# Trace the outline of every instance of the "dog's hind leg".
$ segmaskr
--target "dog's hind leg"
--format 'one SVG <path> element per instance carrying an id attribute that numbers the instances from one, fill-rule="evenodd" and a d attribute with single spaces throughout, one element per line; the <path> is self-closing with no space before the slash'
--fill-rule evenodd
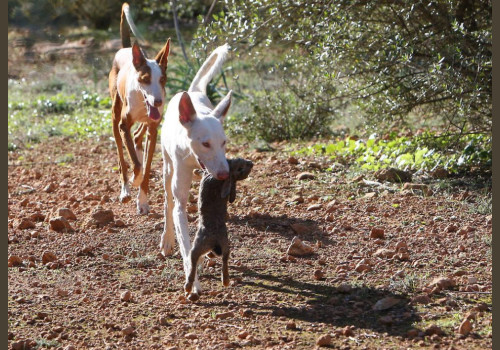
<path id="1" fill-rule="evenodd" d="M 227 243 L 223 245 L 222 246 L 222 282 L 225 287 L 229 287 L 229 280 L 228 265 L 228 261 L 230 253 L 229 247 Z"/>
<path id="2" fill-rule="evenodd" d="M 147 130 L 147 124 L 143 123 L 141 123 L 134 133 L 134 141 L 136 154 L 138 159 L 142 166 L 144 164 L 143 159 L 143 137 Z"/>
<path id="3" fill-rule="evenodd" d="M 148 195 L 149 189 L 149 182 L 151 170 L 151 166 L 152 160 L 154 154 L 157 138 L 157 125 L 153 125 L 147 127 L 146 146 L 146 152 L 144 158 L 145 165 L 143 179 L 140 188 L 137 200 L 137 210 L 139 215 L 144 215 L 149 213 Z"/>
<path id="4" fill-rule="evenodd" d="M 191 293 L 189 297 L 190 300 L 193 301 L 197 300 L 199 297 L 198 291 L 192 292 L 193 284 L 195 280 L 197 273 L 197 268 L 200 258 L 207 250 L 201 238 L 195 241 L 194 245 L 189 254 L 189 259 L 190 265 L 187 271 L 186 276 L 186 282 L 184 286 L 186 293 Z"/>
<path id="5" fill-rule="evenodd" d="M 116 91 L 115 90 L 113 99 L 112 112 L 113 134 L 117 148 L 117 152 L 119 157 L 119 166 L 121 186 L 121 192 L 119 198 L 122 203 L 129 202 L 131 198 L 130 189 L 128 183 L 127 170 L 127 166 L 124 158 L 123 149 L 123 144 L 119 128 L 119 124 L 122 106 L 121 100 Z"/>
<path id="6" fill-rule="evenodd" d="M 167 152 L 162 145 L 163 169 L 163 176 L 165 197 L 164 198 L 164 228 L 161 236 L 160 247 L 161 253 L 165 256 L 173 254 L 175 242 L 175 238 L 173 217 L 174 199 L 173 201 L 172 187 L 173 167 L 172 162 Z"/>

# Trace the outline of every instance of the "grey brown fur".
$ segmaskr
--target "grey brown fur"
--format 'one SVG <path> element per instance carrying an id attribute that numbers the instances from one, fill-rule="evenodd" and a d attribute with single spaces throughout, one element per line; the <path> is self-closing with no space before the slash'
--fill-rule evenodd
<path id="1" fill-rule="evenodd" d="M 192 248 L 189 253 L 190 269 L 184 288 L 187 293 L 191 293 L 192 288 L 196 273 L 196 268 L 200 257 L 206 253 L 213 252 L 222 257 L 222 280 L 224 287 L 229 285 L 228 263 L 229 253 L 229 247 L 228 234 L 226 224 L 227 207 L 228 199 L 231 203 L 235 200 L 236 194 L 236 182 L 247 178 L 253 166 L 253 162 L 240 158 L 228 160 L 230 177 L 226 180 L 218 180 L 209 174 L 205 175 L 201 181 L 200 186 L 198 206 L 200 215 L 198 229 Z M 190 300 L 197 299 L 197 296 L 190 295 Z"/>

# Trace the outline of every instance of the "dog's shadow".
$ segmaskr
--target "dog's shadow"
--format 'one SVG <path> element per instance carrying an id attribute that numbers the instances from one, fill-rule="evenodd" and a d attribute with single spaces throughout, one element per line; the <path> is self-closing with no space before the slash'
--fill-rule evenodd
<path id="1" fill-rule="evenodd" d="M 272 291 L 274 297 L 278 300 L 247 299 L 239 304 L 240 310 L 249 309 L 256 315 L 270 315 L 278 317 L 284 316 L 289 319 L 303 321 L 302 326 L 313 324 L 323 324 L 337 328 L 341 328 L 354 326 L 354 329 L 360 329 L 369 336 L 374 334 L 368 332 L 386 333 L 392 336 L 398 336 L 407 337 L 407 333 L 420 318 L 407 297 L 387 290 L 363 286 L 350 286 L 346 289 L 324 284 L 316 284 L 296 280 L 290 277 L 281 277 L 257 272 L 251 269 L 243 270 L 243 281 L 238 288 L 238 294 L 245 289 L 251 295 L 257 296 L 264 290 Z M 227 304 L 228 300 L 221 302 L 204 302 L 202 297 L 199 304 L 210 307 Z M 386 300 L 390 306 L 386 309 L 379 310 L 375 305 L 380 305 Z"/>
<path id="2" fill-rule="evenodd" d="M 324 244 L 329 244 L 336 243 L 323 230 L 318 221 L 312 220 L 306 220 L 299 218 L 286 216 L 288 215 L 273 216 L 266 213 L 251 216 L 247 215 L 241 216 L 231 215 L 227 223 L 234 226 L 234 234 L 241 234 L 244 236 L 257 236 L 263 233 L 268 232 L 276 233 L 283 237 L 291 240 L 295 236 L 311 242 L 319 241 Z M 246 232 L 240 228 L 247 226 L 258 232 Z"/>

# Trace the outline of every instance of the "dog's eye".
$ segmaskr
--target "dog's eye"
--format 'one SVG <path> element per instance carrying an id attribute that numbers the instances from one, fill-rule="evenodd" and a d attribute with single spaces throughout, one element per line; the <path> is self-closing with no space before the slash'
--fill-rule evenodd
<path id="1" fill-rule="evenodd" d="M 210 143 L 208 142 L 203 142 L 202 145 L 207 148 L 210 148 Z"/>

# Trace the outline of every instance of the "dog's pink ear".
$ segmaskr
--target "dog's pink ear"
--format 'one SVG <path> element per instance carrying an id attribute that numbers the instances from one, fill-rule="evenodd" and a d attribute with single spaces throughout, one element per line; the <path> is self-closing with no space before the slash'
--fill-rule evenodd
<path id="1" fill-rule="evenodd" d="M 183 92 L 179 103 L 179 119 L 181 123 L 185 126 L 186 126 L 191 122 L 195 120 L 196 116 L 196 112 L 193 105 L 190 97 L 188 93 L 187 92 Z"/>
<path id="2" fill-rule="evenodd" d="M 169 38 L 166 43 L 164 47 L 159 51 L 155 58 L 156 62 L 165 70 L 167 68 L 169 52 L 170 52 L 170 38 Z"/>
<path id="3" fill-rule="evenodd" d="M 137 71 L 141 66 L 142 66 L 146 64 L 146 59 L 144 54 L 142 50 L 137 43 L 134 43 L 132 47 L 133 64 Z"/>
<path id="4" fill-rule="evenodd" d="M 214 109 L 212 112 L 213 115 L 218 118 L 221 122 L 222 123 L 223 122 L 226 115 L 231 104 L 232 93 L 231 89 L 228 94 L 222 99 Z"/>

